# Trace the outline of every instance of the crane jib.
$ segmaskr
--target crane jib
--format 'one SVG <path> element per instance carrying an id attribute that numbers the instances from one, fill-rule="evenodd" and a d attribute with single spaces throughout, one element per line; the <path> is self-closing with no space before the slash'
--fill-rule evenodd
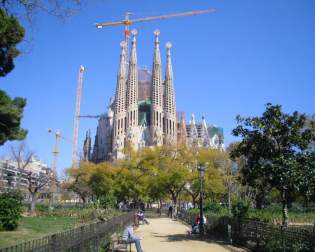
<path id="1" fill-rule="evenodd" d="M 130 20 L 127 17 L 125 20 L 114 22 L 104 23 L 100 23 L 96 24 L 96 27 L 99 28 L 111 26 L 121 25 L 125 25 L 128 26 L 134 23 L 140 22 L 144 22 L 156 20 L 161 19 L 166 19 L 178 17 L 191 16 L 203 14 L 216 12 L 216 9 L 210 8 L 212 9 L 201 10 L 197 11 L 193 11 L 178 13 L 168 14 L 164 15 L 147 17 Z"/>

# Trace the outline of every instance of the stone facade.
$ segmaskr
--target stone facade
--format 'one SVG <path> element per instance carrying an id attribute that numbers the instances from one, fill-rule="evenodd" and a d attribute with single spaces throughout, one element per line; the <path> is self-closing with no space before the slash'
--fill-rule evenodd
<path id="1" fill-rule="evenodd" d="M 179 145 L 186 144 L 190 145 L 196 142 L 200 146 L 209 147 L 213 146 L 205 120 L 200 124 L 196 124 L 194 117 L 187 126 L 183 115 L 178 121 L 176 114 L 176 104 L 171 51 L 172 46 L 169 41 L 166 45 L 166 62 L 165 75 L 163 80 L 162 73 L 162 66 L 159 37 L 160 33 L 157 29 L 154 33 L 154 46 L 152 70 L 151 72 L 146 68 L 143 69 L 139 68 L 137 58 L 137 46 L 136 31 L 131 31 L 132 35 L 130 55 L 128 61 L 128 46 L 125 42 L 121 42 L 120 47 L 120 60 L 117 77 L 115 98 L 111 100 L 107 113 L 103 114 L 99 120 L 92 154 L 90 158 L 93 162 L 109 161 L 124 158 L 123 150 L 127 145 L 131 145 L 135 151 L 144 147 L 155 146 L 160 146 L 164 144 Z M 90 147 L 90 140 L 88 136 L 85 141 L 84 154 L 85 161 L 90 155 L 86 153 Z"/>

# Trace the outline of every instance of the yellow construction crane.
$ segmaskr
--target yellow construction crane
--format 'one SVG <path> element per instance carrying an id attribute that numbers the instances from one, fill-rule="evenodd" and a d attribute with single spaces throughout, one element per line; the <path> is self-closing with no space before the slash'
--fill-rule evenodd
<path id="1" fill-rule="evenodd" d="M 59 151 L 59 148 L 58 148 L 61 136 L 61 134 L 59 130 L 56 130 L 48 129 L 48 133 L 51 133 L 55 135 L 55 142 L 53 152 L 54 157 L 53 159 L 52 170 L 52 174 L 50 178 L 49 189 L 50 196 L 49 199 L 49 203 L 50 205 L 53 204 L 54 200 L 54 194 L 56 193 L 57 185 L 56 187 L 57 175 L 57 163 Z"/>
<path id="2" fill-rule="evenodd" d="M 126 13 L 125 18 L 124 20 L 114 22 L 104 23 L 96 23 L 95 26 L 100 29 L 100 28 L 107 27 L 124 25 L 125 26 L 124 33 L 124 37 L 127 47 L 127 52 L 128 50 L 129 41 L 130 33 L 129 26 L 135 23 L 147 22 L 156 20 L 160 20 L 173 18 L 178 17 L 192 16 L 197 15 L 216 12 L 216 9 L 212 8 L 208 9 L 202 10 L 183 12 L 179 13 L 175 13 L 162 15 L 146 17 L 134 19 L 129 18 L 131 13 L 129 12 Z"/>
<path id="3" fill-rule="evenodd" d="M 48 128 L 48 133 L 53 134 L 55 138 L 55 141 L 53 151 L 53 155 L 52 172 L 50 178 L 49 185 L 50 201 L 49 199 L 50 204 L 52 204 L 54 200 L 54 194 L 56 193 L 57 189 L 57 187 L 56 182 L 58 177 L 57 168 L 58 159 L 59 151 L 59 144 L 61 139 L 68 142 L 68 143 L 72 143 L 72 141 L 63 136 L 59 130 L 49 129 Z"/>

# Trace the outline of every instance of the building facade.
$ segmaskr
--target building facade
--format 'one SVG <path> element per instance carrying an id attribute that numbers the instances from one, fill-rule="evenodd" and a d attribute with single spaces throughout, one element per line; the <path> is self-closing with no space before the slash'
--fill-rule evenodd
<path id="1" fill-rule="evenodd" d="M 29 180 L 31 175 L 31 182 L 35 184 L 40 181 L 49 181 L 52 175 L 51 169 L 45 164 L 38 160 L 33 156 L 30 161 L 24 169 L 19 169 L 18 164 L 15 160 L 10 159 L 6 159 L 0 160 L 0 185 L 1 191 L 8 189 L 20 188 L 21 189 L 27 189 L 29 185 Z M 48 183 L 40 190 L 43 192 L 48 192 L 49 185 Z"/>
<path id="2" fill-rule="evenodd" d="M 160 146 L 164 144 L 178 145 L 185 144 L 190 145 L 197 141 L 199 146 L 213 147 L 212 139 L 209 133 L 209 129 L 203 118 L 202 124 L 196 124 L 194 116 L 189 124 L 186 124 L 184 117 L 178 119 L 176 113 L 176 104 L 171 51 L 172 45 L 169 41 L 166 45 L 166 63 L 163 77 L 162 70 L 161 50 L 159 38 L 160 33 L 157 29 L 154 33 L 154 47 L 152 69 L 151 71 L 146 68 L 139 68 L 137 56 L 137 31 L 132 31 L 132 37 L 130 54 L 128 58 L 128 46 L 125 42 L 121 42 L 120 47 L 120 59 L 116 85 L 115 96 L 110 101 L 107 111 L 99 119 L 93 149 L 91 151 L 91 139 L 90 134 L 87 134 L 84 144 L 83 151 L 83 159 L 95 162 L 110 161 L 124 157 L 123 151 L 125 147 L 130 146 L 135 150 L 151 146 Z"/>

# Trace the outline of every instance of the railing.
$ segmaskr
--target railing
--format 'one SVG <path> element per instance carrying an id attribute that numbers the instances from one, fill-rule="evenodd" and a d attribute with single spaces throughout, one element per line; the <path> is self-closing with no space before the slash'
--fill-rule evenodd
<path id="1" fill-rule="evenodd" d="M 284 227 L 282 226 L 250 219 L 245 219 L 239 220 L 228 217 L 218 217 L 210 215 L 206 215 L 207 219 L 207 223 L 205 227 L 206 234 L 210 236 L 216 236 L 221 238 L 225 238 L 227 242 L 231 241 L 235 244 L 239 244 L 254 250 L 257 251 L 299 251 L 308 252 L 315 251 L 315 226 L 292 226 Z M 188 224 L 193 224 L 197 215 L 183 211 L 179 217 Z"/>
<path id="2" fill-rule="evenodd" d="M 285 227 L 281 225 L 277 225 L 269 223 L 249 219 L 238 220 L 232 220 L 232 234 L 233 240 L 237 243 L 241 244 L 254 249 L 268 251 L 315 251 L 315 229 L 311 226 L 308 227 L 304 226 L 291 226 Z"/>
<path id="3" fill-rule="evenodd" d="M 59 252 L 66 251 L 77 252 L 75 251 L 94 252 L 99 251 L 105 248 L 110 242 L 110 236 L 115 232 L 134 222 L 134 212 L 131 212 L 118 216 L 112 218 L 107 221 L 94 223 L 82 226 L 62 232 L 47 236 L 37 239 L 25 242 L 9 247 L 0 249 L 0 252 L 28 252 L 32 251 L 37 252 Z"/>

